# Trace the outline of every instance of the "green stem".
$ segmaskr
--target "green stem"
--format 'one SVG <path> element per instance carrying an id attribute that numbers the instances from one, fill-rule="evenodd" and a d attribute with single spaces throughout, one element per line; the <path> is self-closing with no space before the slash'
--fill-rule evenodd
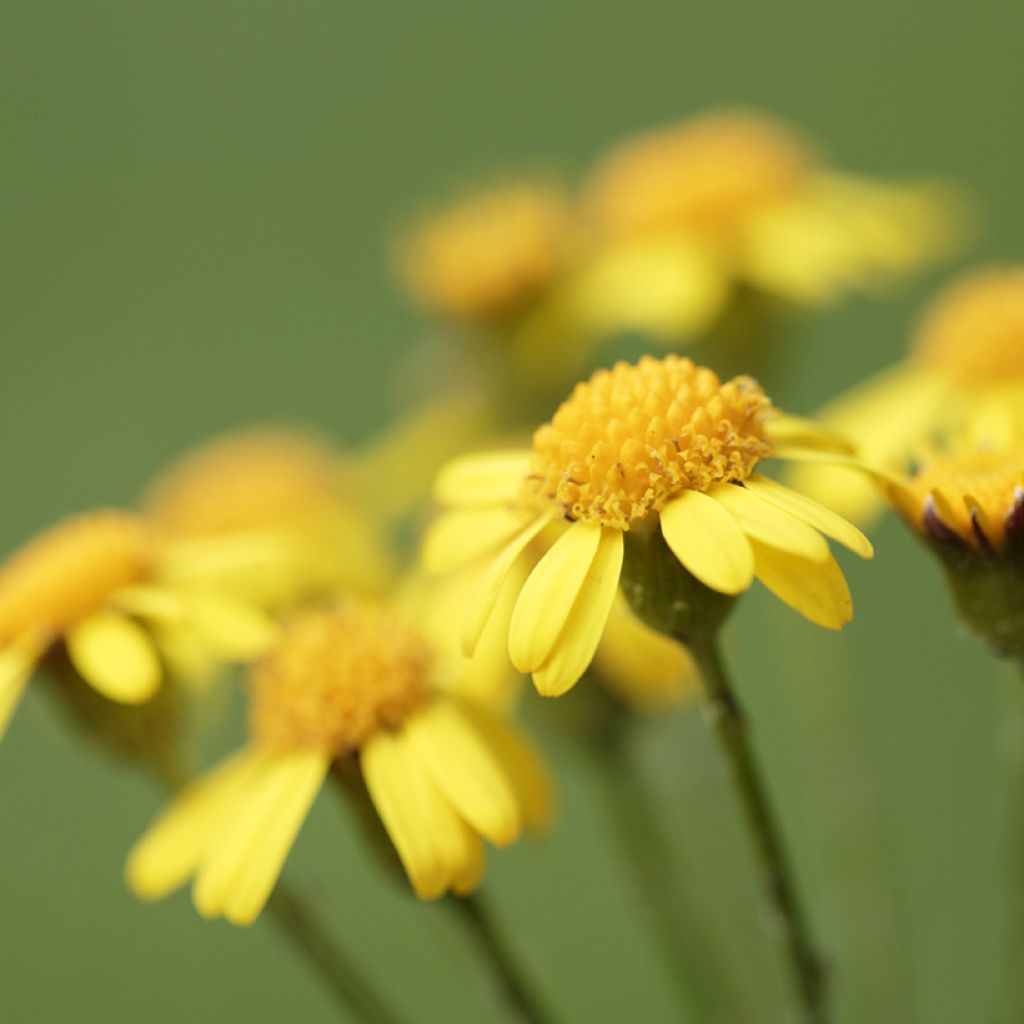
<path id="1" fill-rule="evenodd" d="M 355 1019 L 370 1024 L 396 1024 L 399 1018 L 387 1007 L 362 976 L 357 966 L 350 960 L 319 922 L 309 906 L 300 895 L 279 879 L 267 905 L 268 917 L 314 970 L 342 1008 Z"/>
<path id="2" fill-rule="evenodd" d="M 510 946 L 495 925 L 492 914 L 477 894 L 464 897 L 449 896 L 444 902 L 456 915 L 473 936 L 477 949 L 483 953 L 509 1007 L 518 1018 L 530 1024 L 552 1024 L 554 1019 L 546 1009 L 542 1000 L 527 980 L 527 973 L 523 970 Z"/>
<path id="3" fill-rule="evenodd" d="M 828 1019 L 826 1008 L 826 979 L 822 962 L 812 941 L 807 921 L 799 901 L 777 823 L 772 812 L 750 745 L 745 717 L 725 671 L 715 640 L 709 637 L 701 639 L 690 637 L 690 649 L 701 671 L 714 726 L 740 798 L 761 871 L 767 896 L 783 933 L 794 978 L 808 1024 L 822 1024 Z"/>

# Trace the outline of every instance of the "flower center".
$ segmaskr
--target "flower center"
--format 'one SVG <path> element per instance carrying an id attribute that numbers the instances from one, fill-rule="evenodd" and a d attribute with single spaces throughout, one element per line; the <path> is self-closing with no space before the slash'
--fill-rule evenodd
<path id="1" fill-rule="evenodd" d="M 969 386 L 994 387 L 1024 383 L 1024 267 L 987 269 L 968 276 L 941 293 L 924 316 L 915 341 L 915 356 L 955 382 Z"/>
<path id="2" fill-rule="evenodd" d="M 154 520 L 170 531 L 181 536 L 199 536 L 238 530 L 257 530 L 299 526 L 326 509 L 334 498 L 337 469 L 331 452 L 315 438 L 269 430 L 238 433 L 189 454 L 154 483 L 146 500 Z"/>
<path id="3" fill-rule="evenodd" d="M 814 164 L 805 143 L 786 127 L 762 115 L 737 110 L 704 116 L 643 135 L 613 151 L 598 167 L 589 190 L 590 205 L 601 226 L 613 234 L 675 228 L 719 230 L 733 228 L 752 212 L 787 197 L 800 185 Z"/>
<path id="4" fill-rule="evenodd" d="M 662 508 L 674 496 L 686 489 L 707 490 L 713 483 L 744 480 L 771 450 L 764 438 L 764 422 L 773 406 L 753 379 L 741 376 L 723 385 L 713 371 L 696 366 L 691 360 L 670 355 L 661 360 L 645 355 L 636 366 L 620 363 L 612 369 L 597 371 L 589 381 L 579 384 L 549 422 L 534 433 L 531 473 L 525 484 L 528 497 L 558 502 L 569 519 L 600 522 L 624 530 Z"/>
<path id="5" fill-rule="evenodd" d="M 395 728 L 430 697 L 434 655 L 428 644 L 393 613 L 374 606 L 349 601 L 340 605 L 305 612 L 287 625 L 275 649 L 253 668 L 249 725 L 257 742 L 274 750 L 287 750 L 313 747 L 341 756 L 359 748 L 376 731 Z"/>
<path id="6" fill-rule="evenodd" d="M 1013 448 L 994 451 L 981 451 L 939 459 L 923 467 L 910 482 L 920 527 L 934 491 L 944 499 L 947 512 L 952 514 L 956 520 L 945 524 L 968 538 L 973 537 L 972 508 L 978 508 L 985 519 L 985 526 L 994 532 L 987 539 L 996 545 L 1002 542 L 1010 518 L 1024 502 L 1024 444 Z M 943 510 L 938 510 L 944 521 Z"/>
<path id="7" fill-rule="evenodd" d="M 566 200 L 558 189 L 540 186 L 512 185 L 471 197 L 423 224 L 406 244 L 401 263 L 409 285 L 421 304 L 459 319 L 488 320 L 514 311 L 548 285 L 563 268 L 572 239 L 571 217 Z"/>
<path id="8" fill-rule="evenodd" d="M 117 589 L 140 581 L 147 572 L 151 554 L 149 533 L 141 519 L 128 513 L 108 510 L 72 518 L 39 535 L 10 557 L 0 569 L 0 644 L 6 643 L 33 629 L 59 634 L 102 607 Z"/>

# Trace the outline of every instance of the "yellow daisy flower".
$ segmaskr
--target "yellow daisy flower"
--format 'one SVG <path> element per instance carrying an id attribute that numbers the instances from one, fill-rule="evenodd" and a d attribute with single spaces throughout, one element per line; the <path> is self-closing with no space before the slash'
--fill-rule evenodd
<path id="1" fill-rule="evenodd" d="M 563 272 L 573 251 L 575 230 L 569 197 L 558 187 L 538 182 L 512 182 L 469 195 L 425 220 L 407 236 L 400 250 L 398 264 L 410 292 L 425 309 L 446 319 L 478 325 L 493 324 L 517 314 L 536 301 Z"/>
<path id="2" fill-rule="evenodd" d="M 922 315 L 907 359 L 824 408 L 818 418 L 854 441 L 864 460 L 883 466 L 903 467 L 932 439 L 952 432 L 965 422 L 983 416 L 996 426 L 1024 405 L 1024 266 L 983 268 L 967 274 L 940 292 Z M 840 469 L 804 468 L 793 478 L 806 493 L 830 496 L 830 503 L 855 520 L 868 520 L 882 508 L 882 496 L 861 477 Z"/>
<path id="3" fill-rule="evenodd" d="M 174 542 L 174 559 L 166 567 L 181 580 L 216 574 L 223 587 L 271 606 L 291 604 L 305 597 L 342 588 L 363 593 L 379 593 L 393 578 L 393 565 L 382 536 L 372 520 L 346 494 L 344 464 L 332 448 L 315 436 L 292 430 L 255 427 L 218 438 L 185 455 L 154 482 L 145 497 L 145 507 L 154 524 Z"/>
<path id="4" fill-rule="evenodd" d="M 134 847 L 126 867 L 132 891 L 146 899 L 162 898 L 194 875 L 193 898 L 198 911 L 206 917 L 223 916 L 237 925 L 251 923 L 263 908 L 299 830 L 332 765 L 358 764 L 370 797 L 419 898 L 435 899 L 449 890 L 464 894 L 477 887 L 484 865 L 483 838 L 501 847 L 515 841 L 523 828 L 543 828 L 552 805 L 546 771 L 526 738 L 506 721 L 446 689 L 445 662 L 426 633 L 392 609 L 352 601 L 301 613 L 286 627 L 279 643 L 251 672 L 250 744 L 181 794 Z"/>
<path id="5" fill-rule="evenodd" d="M 94 689 L 111 700 L 131 704 L 147 701 L 160 685 L 162 639 L 186 631 L 207 656 L 231 660 L 248 658 L 262 651 L 273 637 L 275 625 L 255 608 L 221 593 L 198 577 L 185 586 L 166 578 L 161 567 L 166 551 L 145 519 L 127 511 L 105 510 L 72 518 L 35 537 L 0 566 L 0 730 L 2 734 L 37 663 L 57 643 L 63 643 L 75 668 Z"/>
<path id="6" fill-rule="evenodd" d="M 780 416 L 753 379 L 740 377 L 726 383 L 689 360 L 670 356 L 599 371 L 575 389 L 549 422 L 534 433 L 532 449 L 462 457 L 441 470 L 435 496 L 446 509 L 425 539 L 434 567 L 464 565 L 475 557 L 490 562 L 463 626 L 464 649 L 473 650 L 511 567 L 535 537 L 555 522 L 561 532 L 528 577 L 515 604 L 509 630 L 509 654 L 519 671 L 531 673 L 541 694 L 558 695 L 571 688 L 589 664 L 606 626 L 619 585 L 627 538 L 649 538 L 658 530 L 677 561 L 703 586 L 725 595 L 740 594 L 757 578 L 784 601 L 818 624 L 837 629 L 851 617 L 851 601 L 844 578 L 824 539 L 830 536 L 867 558 L 873 553 L 865 536 L 834 513 L 754 471 L 761 461 L 772 456 L 816 458 L 836 445 L 835 439 L 805 422 Z"/>
<path id="7" fill-rule="evenodd" d="M 830 171 L 805 140 L 784 123 L 754 111 L 723 109 L 643 134 L 616 147 L 598 164 L 585 187 L 585 205 L 600 246 L 589 271 L 580 276 L 575 300 L 581 316 L 606 329 L 637 329 L 668 338 L 703 329 L 718 314 L 737 286 L 748 286 L 800 305 L 820 304 L 944 256 L 959 234 L 959 203 L 946 189 L 932 185 L 894 185 Z"/>

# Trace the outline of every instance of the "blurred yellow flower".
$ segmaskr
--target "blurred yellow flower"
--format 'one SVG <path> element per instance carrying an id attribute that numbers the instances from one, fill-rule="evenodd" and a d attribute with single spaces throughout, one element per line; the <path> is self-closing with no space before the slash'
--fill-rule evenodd
<path id="1" fill-rule="evenodd" d="M 879 466 L 903 467 L 933 439 L 957 430 L 964 422 L 973 421 L 975 432 L 990 428 L 1002 433 L 1004 421 L 1024 408 L 1024 266 L 982 268 L 957 279 L 938 294 L 921 317 L 907 360 L 857 387 L 819 412 L 820 419 L 853 440 L 864 459 Z M 868 521 L 883 507 L 882 495 L 863 478 L 841 469 L 805 467 L 793 479 L 803 490 L 815 495 L 827 495 L 834 506 L 855 520 Z"/>
<path id="2" fill-rule="evenodd" d="M 748 286 L 800 305 L 826 304 L 850 289 L 866 287 L 946 255 L 962 230 L 961 202 L 949 189 L 933 184 L 895 185 L 829 171 L 809 144 L 784 123 L 752 110 L 720 110 L 697 116 L 621 143 L 597 165 L 585 186 L 584 203 L 596 241 L 596 253 L 575 284 L 574 309 L 596 329 L 638 329 L 671 340 L 706 328 L 738 287 Z"/>
<path id="3" fill-rule="evenodd" d="M 252 671 L 249 745 L 180 795 L 135 846 L 127 863 L 127 879 L 134 892 L 145 899 L 159 899 L 194 875 L 193 901 L 201 914 L 243 924 L 253 921 L 265 904 L 299 830 L 333 763 L 357 758 L 368 792 L 419 897 L 432 900 L 450 889 L 465 894 L 477 886 L 484 866 L 483 838 L 503 847 L 516 839 L 524 827 L 543 828 L 551 813 L 551 797 L 545 769 L 526 737 L 505 720 L 456 695 L 459 680 L 445 675 L 448 664 L 426 631 L 393 609 L 352 601 L 299 613 L 287 626 L 279 643 Z"/>
<path id="4" fill-rule="evenodd" d="M 434 492 L 445 509 L 424 540 L 433 569 L 461 567 L 481 558 L 488 566 L 462 625 L 463 649 L 472 652 L 512 566 L 537 536 L 557 522 L 561 532 L 521 587 L 509 625 L 509 652 L 514 666 L 532 675 L 541 694 L 563 694 L 579 679 L 594 655 L 618 591 L 627 532 L 648 536 L 658 529 L 681 566 L 708 589 L 732 596 L 748 589 L 755 576 L 784 601 L 818 624 L 838 629 L 852 614 L 845 578 L 830 553 L 824 533 L 868 558 L 872 548 L 862 534 L 828 509 L 754 472 L 760 461 L 773 456 L 813 457 L 835 448 L 835 438 L 805 422 L 781 416 L 753 380 L 741 377 L 723 384 L 713 372 L 671 355 L 661 360 L 645 357 L 635 366 L 620 363 L 577 386 L 550 421 L 535 432 L 532 449 L 462 457 L 441 470 Z"/>
<path id="5" fill-rule="evenodd" d="M 36 537 L 0 565 L 0 730 L 2 734 L 38 661 L 57 643 L 63 643 L 76 670 L 94 689 L 111 700 L 132 704 L 147 701 L 160 685 L 165 639 L 185 632 L 209 660 L 243 660 L 258 654 L 272 641 L 276 626 L 253 606 L 223 593 L 199 574 L 185 585 L 164 576 L 162 565 L 169 552 L 145 520 L 127 511 L 105 510 L 70 518 Z"/>

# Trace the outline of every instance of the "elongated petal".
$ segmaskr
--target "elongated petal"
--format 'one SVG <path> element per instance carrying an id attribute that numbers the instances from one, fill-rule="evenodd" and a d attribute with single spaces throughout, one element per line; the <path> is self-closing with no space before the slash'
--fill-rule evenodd
<path id="1" fill-rule="evenodd" d="M 278 636 L 278 626 L 270 615 L 249 602 L 213 591 L 196 591 L 188 595 L 188 624 L 202 643 L 216 656 L 230 660 L 248 661 L 264 654 Z"/>
<path id="2" fill-rule="evenodd" d="M 461 641 L 463 653 L 467 656 L 473 655 L 482 632 L 497 601 L 503 585 L 516 560 L 526 547 L 552 519 L 552 514 L 545 514 L 535 520 L 503 548 L 494 558 L 478 584 L 476 595 L 469 607 L 462 624 Z"/>
<path id="3" fill-rule="evenodd" d="M 868 538 L 855 526 L 827 507 L 769 478 L 755 474 L 744 483 L 747 489 L 764 499 L 800 518 L 819 531 L 864 558 L 873 558 L 873 548 Z"/>
<path id="4" fill-rule="evenodd" d="M 717 501 L 706 494 L 693 490 L 687 490 L 667 504 L 661 514 L 661 528 L 667 544 L 686 569 L 707 586 L 722 593 L 737 594 L 747 589 L 752 582 L 754 567 L 750 543 L 733 516 Z"/>
<path id="5" fill-rule="evenodd" d="M 855 447 L 845 436 L 823 425 L 807 419 L 790 415 L 777 415 L 766 422 L 765 429 L 766 438 L 774 445 L 786 445 L 854 455 Z"/>
<path id="6" fill-rule="evenodd" d="M 297 833 L 321 784 L 328 765 L 328 758 L 318 751 L 302 751 L 265 759 L 237 801 L 200 865 L 193 890 L 195 908 L 205 917 L 226 916 L 236 924 L 250 923 L 263 907 Z"/>
<path id="7" fill-rule="evenodd" d="M 829 557 L 828 545 L 823 536 L 810 526 L 787 511 L 765 500 L 745 487 L 728 484 L 713 487 L 709 494 L 731 513 L 745 534 L 749 537 L 813 560 L 822 561 Z"/>
<path id="8" fill-rule="evenodd" d="M 616 595 L 621 572 L 624 548 L 623 535 L 619 530 L 603 526 L 601 541 L 590 569 L 563 629 L 550 655 L 543 665 L 533 673 L 534 684 L 541 695 L 553 697 L 562 695 L 577 682 L 590 663 L 603 633 Z"/>
<path id="9" fill-rule="evenodd" d="M 0 740 L 4 736 L 6 729 L 26 687 L 35 665 L 43 650 L 43 644 L 27 637 L 20 639 L 0 650 Z"/>
<path id="10" fill-rule="evenodd" d="M 777 597 L 815 624 L 831 629 L 839 629 L 852 618 L 852 601 L 847 583 L 839 566 L 831 556 L 824 562 L 811 561 L 752 540 L 755 557 L 757 578 Z"/>
<path id="11" fill-rule="evenodd" d="M 246 749 L 226 760 L 214 770 L 184 790 L 157 819 L 133 847 L 126 862 L 125 875 L 128 886 L 140 898 L 150 900 L 160 899 L 184 883 L 195 870 L 213 839 L 218 833 L 244 789 L 262 763 L 260 755 L 252 749 Z"/>
<path id="12" fill-rule="evenodd" d="M 427 530 L 422 547 L 422 564 L 427 573 L 447 573 L 467 566 L 474 560 L 509 541 L 531 521 L 532 516 L 521 511 L 500 507 L 486 508 L 459 508 L 441 514 Z"/>
<path id="13" fill-rule="evenodd" d="M 434 494 L 439 504 L 454 506 L 478 506 L 511 503 L 518 499 L 522 481 L 528 473 L 531 456 L 530 450 L 511 450 L 464 456 L 447 463 L 440 471 L 435 481 Z"/>
<path id="14" fill-rule="evenodd" d="M 101 694 L 114 701 L 132 704 L 147 701 L 158 689 L 161 677 L 161 667 L 154 645 L 148 633 L 137 623 L 115 612 L 99 612 L 85 619 L 69 631 L 66 637 L 68 652 L 72 662 L 84 679 Z"/>
<path id="15" fill-rule="evenodd" d="M 406 729 L 418 757 L 434 782 L 459 814 L 478 832 L 497 845 L 507 845 L 517 838 L 522 828 L 522 818 L 513 786 L 494 750 L 488 744 L 485 737 L 453 701 L 441 700 L 409 722 Z"/>
<path id="16" fill-rule="evenodd" d="M 509 652 L 512 662 L 520 672 L 528 673 L 539 667 L 547 658 L 563 628 L 589 571 L 600 543 L 603 527 L 598 523 L 576 522 L 554 544 L 535 567 L 521 590 L 512 615 L 509 630 Z"/>

